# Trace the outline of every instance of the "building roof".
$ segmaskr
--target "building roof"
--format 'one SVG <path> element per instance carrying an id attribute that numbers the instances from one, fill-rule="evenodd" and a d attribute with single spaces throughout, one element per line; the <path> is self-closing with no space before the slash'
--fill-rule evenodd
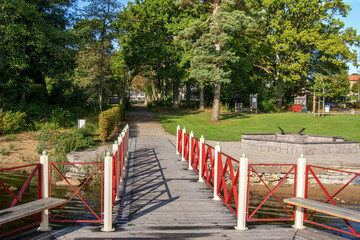
<path id="1" fill-rule="evenodd" d="M 349 75 L 349 81 L 359 81 L 360 79 L 360 75 Z"/>

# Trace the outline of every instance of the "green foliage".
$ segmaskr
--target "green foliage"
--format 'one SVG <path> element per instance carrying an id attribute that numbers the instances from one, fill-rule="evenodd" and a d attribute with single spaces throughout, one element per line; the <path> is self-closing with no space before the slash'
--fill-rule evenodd
<path id="1" fill-rule="evenodd" d="M 348 80 L 348 76 L 346 75 L 341 76 L 341 75 L 333 77 L 325 76 L 319 73 L 314 75 L 314 79 L 313 83 L 312 90 L 317 93 L 317 95 L 321 97 L 325 97 L 328 99 L 337 99 L 348 94 L 350 91 L 350 84 Z"/>
<path id="2" fill-rule="evenodd" d="M 105 141 L 110 135 L 115 128 L 121 120 L 124 120 L 123 111 L 124 106 L 122 104 L 120 105 L 107 110 L 100 113 L 99 118 L 99 139 L 103 141 Z"/>
<path id="3" fill-rule="evenodd" d="M 50 114 L 50 122 L 57 126 L 62 127 L 69 127 L 74 125 L 74 122 L 72 117 L 70 111 L 62 108 L 57 108 L 53 110 L 52 110 Z"/>
<path id="4" fill-rule="evenodd" d="M 13 112 L 9 111 L 5 112 L 0 108 L 0 123 L 1 121 L 0 128 L 0 135 L 15 133 L 25 128 L 25 120 L 26 114 L 21 112 Z"/>
<path id="5" fill-rule="evenodd" d="M 83 128 L 77 129 L 72 129 L 68 132 L 62 132 L 54 131 L 48 128 L 44 128 L 43 130 L 39 132 L 39 142 L 36 150 L 40 155 L 42 151 L 54 149 L 53 154 L 55 158 L 54 161 L 66 162 L 66 155 L 70 152 L 95 147 L 95 143 L 94 139 L 96 130 L 96 124 L 87 124 Z"/>

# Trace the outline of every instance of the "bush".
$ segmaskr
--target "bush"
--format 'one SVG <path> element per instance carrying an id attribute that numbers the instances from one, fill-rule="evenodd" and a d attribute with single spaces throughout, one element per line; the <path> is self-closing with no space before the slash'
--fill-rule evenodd
<path id="1" fill-rule="evenodd" d="M 50 122 L 55 124 L 61 127 L 69 127 L 73 125 L 73 120 L 72 120 L 70 111 L 62 108 L 57 108 L 53 110 L 52 109 L 50 116 Z"/>
<path id="2" fill-rule="evenodd" d="M 95 147 L 94 135 L 96 130 L 94 126 L 88 123 L 86 126 L 80 129 L 73 129 L 69 132 L 63 133 L 44 128 L 39 135 L 39 144 L 36 150 L 39 153 L 46 149 L 55 148 L 54 155 L 57 156 L 61 156 L 65 157 L 70 152 Z"/>
<path id="3" fill-rule="evenodd" d="M 17 132 L 21 130 L 25 127 L 25 120 L 26 114 L 19 111 L 14 113 L 10 111 L 4 112 L 1 108 L 0 110 L 0 123 L 1 121 L 0 128 L 0 135 L 8 134 Z"/>
<path id="4" fill-rule="evenodd" d="M 124 119 L 123 112 L 123 106 L 122 104 L 120 105 L 107 110 L 100 113 L 99 118 L 99 136 L 100 140 L 105 141 L 110 135 L 119 122 Z"/>

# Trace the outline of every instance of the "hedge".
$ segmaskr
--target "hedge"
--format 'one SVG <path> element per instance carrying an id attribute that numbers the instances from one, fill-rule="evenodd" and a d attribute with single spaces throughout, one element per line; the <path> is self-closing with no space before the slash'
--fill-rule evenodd
<path id="1" fill-rule="evenodd" d="M 124 119 L 123 112 L 123 104 L 120 104 L 120 105 L 107 110 L 100 113 L 99 118 L 99 136 L 100 140 L 105 141 L 110 135 L 120 121 Z"/>

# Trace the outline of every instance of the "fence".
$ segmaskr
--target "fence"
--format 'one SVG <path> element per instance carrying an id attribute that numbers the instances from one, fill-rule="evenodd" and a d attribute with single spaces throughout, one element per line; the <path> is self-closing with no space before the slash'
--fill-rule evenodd
<path id="1" fill-rule="evenodd" d="M 41 199 L 42 193 L 42 164 L 38 163 L 36 164 L 32 164 L 2 169 L 0 171 L 2 174 L 2 177 L 6 177 L 3 173 L 8 173 L 19 172 L 23 171 L 28 168 L 33 168 L 30 173 L 23 185 L 21 187 L 19 191 L 15 195 L 16 190 L 11 185 L 10 187 L 6 185 L 6 180 L 0 178 L 0 184 L 5 192 L 9 194 L 11 204 L 10 204 L 9 208 L 16 206 L 18 204 L 22 204 L 37 199 Z M 30 216 L 36 221 L 32 223 L 13 230 L 8 231 L 0 234 L 0 239 L 6 236 L 28 228 L 40 225 L 41 221 L 41 213 Z M 37 196 L 32 196 L 32 198 L 22 198 L 25 191 L 29 190 L 29 186 L 32 181 L 37 181 L 35 184 L 37 187 Z M 4 204 L 5 200 L 2 196 L 2 201 Z M 37 174 L 37 179 L 35 178 Z M 1 224 L 0 227 L 1 230 Z"/>
<path id="2" fill-rule="evenodd" d="M 188 162 L 189 168 L 195 170 L 199 176 L 199 182 L 206 182 L 214 193 L 214 200 L 222 200 L 225 204 L 237 217 L 238 221 L 236 229 L 242 230 L 246 230 L 246 221 L 295 221 L 295 227 L 299 227 L 299 219 L 311 224 L 359 237 L 360 235 L 348 220 L 344 219 L 345 224 L 349 227 L 348 231 L 321 223 L 321 220 L 316 221 L 311 219 L 315 213 L 296 214 L 296 207 L 291 207 L 284 203 L 277 193 L 278 190 L 285 185 L 291 190 L 287 190 L 287 194 L 294 197 L 301 195 L 308 199 L 309 183 L 314 183 L 318 185 L 326 197 L 324 202 L 336 205 L 334 198 L 348 186 L 354 182 L 359 177 L 360 173 L 342 170 L 332 169 L 309 165 L 306 165 L 306 159 L 300 156 L 297 164 L 248 164 L 248 160 L 245 155 L 239 161 L 221 152 L 221 147 L 219 143 L 214 147 L 206 144 L 203 136 L 199 139 L 194 138 L 194 133 L 187 134 L 184 127 L 182 131 L 178 125 L 177 132 L 176 154 L 181 154 L 181 159 Z M 353 177 L 347 181 L 334 193 L 330 194 L 324 185 L 317 176 L 319 170 L 324 169 L 353 175 Z M 274 185 L 270 185 L 259 172 L 258 169 L 264 167 L 281 167 L 287 169 L 283 174 L 280 180 Z M 257 213 L 271 197 L 273 204 L 278 204 L 278 209 L 282 209 L 284 214 L 277 217 L 264 217 Z M 256 184 L 250 184 L 254 178 L 257 178 L 258 184 L 263 186 L 268 192 L 266 196 L 256 202 L 251 199 L 253 189 Z M 290 185 L 284 181 L 291 175 L 294 175 L 294 180 Z"/>
<path id="3" fill-rule="evenodd" d="M 115 203 L 120 197 L 120 184 L 123 180 L 126 172 L 126 162 L 128 158 L 129 127 L 127 124 L 113 145 L 113 154 L 108 152 L 103 163 L 75 163 L 53 162 L 49 164 L 49 177 L 45 179 L 42 175 L 43 169 L 48 169 L 40 163 L 14 167 L 10 168 L 0 169 L 0 173 L 12 171 L 16 171 L 20 169 L 32 167 L 34 168 L 25 182 L 17 194 L 13 193 L 16 191 L 7 186 L 5 182 L 0 177 L 0 184 L 13 200 L 9 207 L 13 207 L 17 204 L 21 204 L 42 198 L 42 191 L 48 191 L 43 189 L 46 185 L 45 180 L 50 180 L 50 183 L 55 183 L 56 177 L 66 183 L 61 189 L 70 189 L 71 194 L 62 195 L 62 198 L 69 196 L 67 202 L 58 208 L 51 209 L 47 218 L 40 214 L 31 215 L 35 219 L 35 223 L 20 227 L 16 226 L 12 227 L 17 229 L 0 233 L 0 238 L 37 225 L 42 224 L 43 221 L 60 223 L 69 222 L 84 223 L 82 222 L 93 223 L 104 223 L 103 231 L 112 231 L 112 210 Z M 88 177 L 77 187 L 73 186 L 64 173 L 66 167 L 73 164 L 87 166 L 89 171 Z M 99 199 L 100 205 L 100 209 L 96 210 L 96 206 L 94 199 L 90 200 L 83 196 L 85 186 L 92 181 L 96 184 L 100 184 L 100 195 Z M 69 219 L 69 214 L 63 213 L 71 211 L 71 203 L 75 198 L 80 199 L 80 203 L 84 205 L 86 209 L 90 212 L 92 217 L 87 216 L 85 219 L 80 219 L 79 214 L 72 212 L 73 219 Z M 33 179 L 38 180 L 36 184 L 32 184 L 37 188 L 37 196 L 26 196 L 26 199 L 22 198 L 24 192 L 28 187 Z M 49 189 L 50 197 L 54 194 L 55 188 L 55 184 L 49 184 Z M 38 174 L 37 179 L 34 177 Z"/>

